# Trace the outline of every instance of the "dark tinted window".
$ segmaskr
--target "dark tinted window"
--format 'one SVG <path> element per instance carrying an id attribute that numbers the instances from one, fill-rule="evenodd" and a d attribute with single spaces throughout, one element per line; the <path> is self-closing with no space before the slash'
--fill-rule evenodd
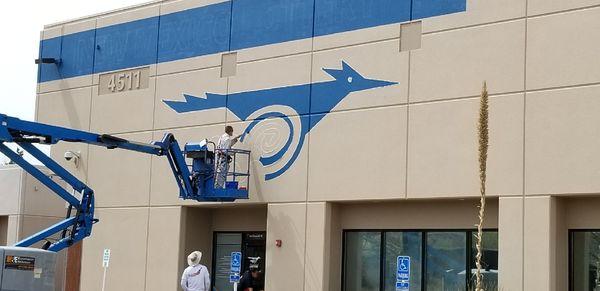
<path id="1" fill-rule="evenodd" d="M 571 290 L 574 291 L 600 291 L 600 231 L 575 231 L 571 233 Z"/>
<path id="2" fill-rule="evenodd" d="M 476 248 L 475 231 L 382 231 L 368 230 L 366 231 L 345 231 L 344 238 L 343 291 L 364 290 L 368 291 L 375 290 L 394 291 L 396 286 L 397 256 L 410 256 L 410 291 L 421 290 L 449 290 L 456 291 L 473 289 L 474 281 Z M 497 291 L 498 263 L 498 231 L 485 231 L 483 237 L 483 269 L 485 290 Z"/>
<path id="3" fill-rule="evenodd" d="M 347 232 L 345 239 L 346 244 L 345 253 L 345 272 L 344 276 L 345 284 L 345 290 L 352 291 L 374 291 L 379 290 L 380 281 L 379 280 L 380 276 L 381 238 L 381 232 Z"/>

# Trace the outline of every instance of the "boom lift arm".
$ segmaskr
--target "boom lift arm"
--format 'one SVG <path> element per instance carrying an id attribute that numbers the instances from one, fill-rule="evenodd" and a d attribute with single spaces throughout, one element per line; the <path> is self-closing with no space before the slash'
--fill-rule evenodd
<path id="1" fill-rule="evenodd" d="M 167 133 L 161 141 L 156 141 L 148 144 L 131 141 L 105 134 L 99 134 L 39 123 L 21 120 L 0 113 L 0 152 L 16 163 L 63 199 L 69 204 L 65 219 L 19 242 L 14 246 L 29 247 L 41 241 L 47 241 L 43 248 L 57 252 L 91 235 L 92 227 L 98 220 L 94 218 L 94 191 L 48 156 L 33 145 L 35 143 L 52 145 L 61 141 L 68 142 L 77 142 L 114 149 L 122 149 L 159 156 L 166 156 L 180 191 L 180 198 L 201 201 L 233 201 L 237 199 L 248 199 L 248 193 L 247 189 L 215 187 L 215 153 L 208 149 L 209 142 L 186 144 L 185 151 L 181 150 L 179 144 L 172 134 Z M 81 194 L 81 199 L 74 196 L 21 156 L 4 144 L 14 142 L 30 154 L 55 174 L 60 177 L 76 191 Z M 237 173 L 234 166 L 233 171 L 229 171 L 225 174 L 228 182 L 231 175 L 235 181 L 236 177 L 249 176 L 249 171 Z M 249 156 L 250 151 L 236 150 L 230 150 L 229 156 L 238 154 Z M 185 160 L 186 156 L 193 159 L 192 172 L 188 167 Z M 46 239 L 60 232 L 60 237 L 56 242 L 51 242 Z M 71 214 L 75 209 L 75 215 Z"/>

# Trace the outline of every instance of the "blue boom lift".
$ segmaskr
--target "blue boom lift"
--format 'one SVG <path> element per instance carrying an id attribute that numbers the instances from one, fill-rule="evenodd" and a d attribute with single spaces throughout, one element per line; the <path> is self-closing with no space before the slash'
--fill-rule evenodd
<path id="1" fill-rule="evenodd" d="M 21 120 L 0 113 L 0 151 L 58 195 L 68 203 L 67 214 L 64 220 L 16 243 L 15 247 L 30 247 L 36 243 L 45 241 L 43 248 L 49 251 L 57 252 L 91 235 L 93 224 L 99 221 L 94 217 L 94 191 L 32 144 L 55 144 L 61 141 L 85 143 L 110 149 L 122 149 L 166 157 L 179 187 L 180 198 L 201 201 L 231 201 L 248 198 L 248 188 L 239 188 L 236 180 L 240 177 L 249 177 L 249 151 L 241 150 L 217 150 L 214 144 L 205 140 L 199 143 L 187 143 L 182 151 L 175 137 L 168 132 L 161 141 L 156 141 L 148 144 L 135 142 L 109 135 L 93 133 L 56 126 Z M 35 158 L 82 195 L 79 199 L 70 193 L 18 154 L 5 145 L 5 143 L 15 143 Z M 217 169 L 215 155 L 227 155 L 234 160 L 233 166 L 225 173 L 219 173 Z M 226 175 L 226 187 L 215 187 L 215 175 Z M 235 162 L 238 155 L 237 161 L 246 160 L 248 164 L 245 171 L 236 172 Z M 58 240 L 53 241 L 49 238 L 60 233 Z M 186 157 L 192 159 L 192 165 L 186 165 Z M 213 150 L 209 149 L 209 144 L 213 144 Z"/>

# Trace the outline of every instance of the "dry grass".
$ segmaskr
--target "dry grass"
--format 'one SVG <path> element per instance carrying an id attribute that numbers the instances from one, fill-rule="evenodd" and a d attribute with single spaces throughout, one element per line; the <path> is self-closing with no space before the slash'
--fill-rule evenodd
<path id="1" fill-rule="evenodd" d="M 478 137 L 479 167 L 480 189 L 480 203 L 478 216 L 479 220 L 477 227 L 478 230 L 476 248 L 477 252 L 476 257 L 476 282 L 475 291 L 483 291 L 482 283 L 483 279 L 481 272 L 482 244 L 482 232 L 485 214 L 486 184 L 486 178 L 487 161 L 489 137 L 489 130 L 488 126 L 489 120 L 489 100 L 486 81 L 484 83 L 480 99 L 480 103 L 478 127 Z"/>

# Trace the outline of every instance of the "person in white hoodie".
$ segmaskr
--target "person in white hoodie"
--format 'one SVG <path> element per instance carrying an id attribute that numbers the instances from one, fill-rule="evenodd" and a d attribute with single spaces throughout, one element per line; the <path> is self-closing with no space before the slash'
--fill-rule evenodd
<path id="1" fill-rule="evenodd" d="M 209 272 L 205 266 L 200 264 L 202 253 L 198 251 L 194 251 L 188 255 L 187 260 L 189 265 L 184 271 L 181 280 L 181 286 L 184 291 L 210 291 L 210 287 L 211 285 Z"/>
<path id="2" fill-rule="evenodd" d="M 232 148 L 238 141 L 242 135 L 238 135 L 233 138 L 233 127 L 229 125 L 225 127 L 225 132 L 219 139 L 216 146 L 216 171 L 215 188 L 225 188 L 229 169 L 229 164 L 232 158 L 229 152 Z"/>

